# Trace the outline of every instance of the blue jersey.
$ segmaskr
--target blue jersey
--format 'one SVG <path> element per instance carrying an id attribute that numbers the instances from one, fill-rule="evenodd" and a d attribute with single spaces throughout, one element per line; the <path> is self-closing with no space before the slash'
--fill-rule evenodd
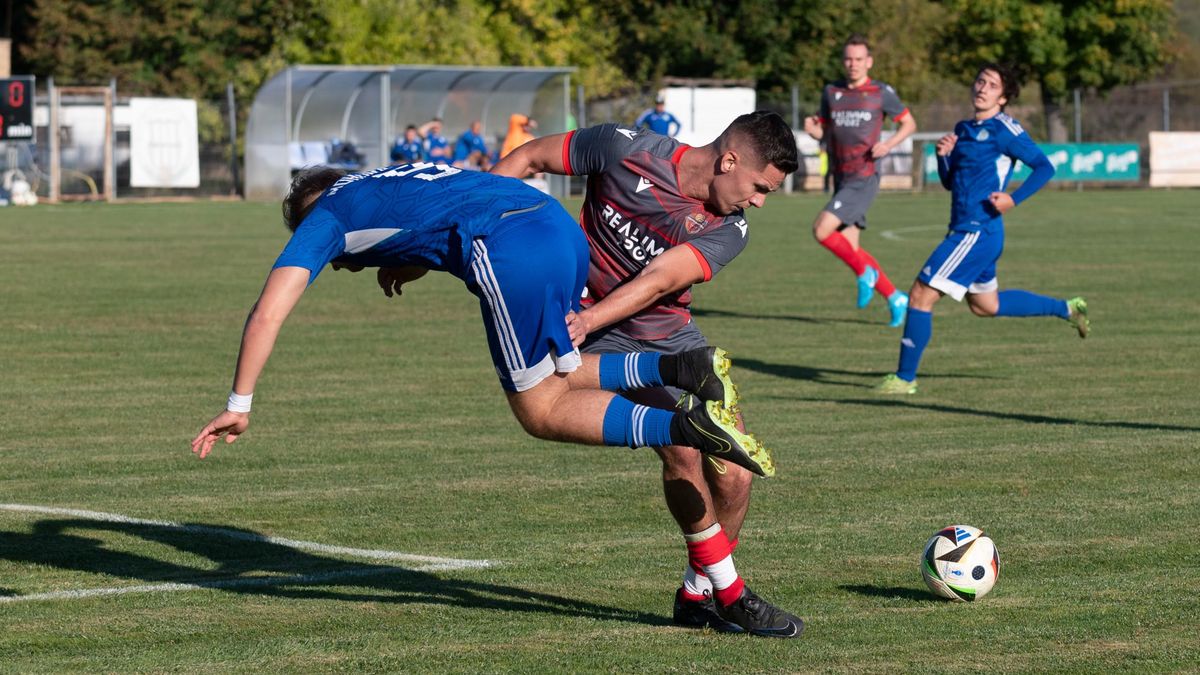
<path id="1" fill-rule="evenodd" d="M 641 114 L 636 121 L 634 127 L 639 128 L 646 127 L 651 131 L 660 135 L 669 136 L 674 136 L 679 130 L 682 127 L 677 118 L 670 113 L 665 111 L 660 113 L 650 108 Z"/>
<path id="2" fill-rule="evenodd" d="M 482 136 L 475 134 L 469 130 L 460 136 L 456 145 L 454 156 L 454 161 L 462 161 L 467 159 L 474 152 L 478 152 L 484 155 L 488 155 L 488 150 Z"/>
<path id="3" fill-rule="evenodd" d="M 949 156 L 937 158 L 941 183 L 952 192 L 950 229 L 964 232 L 993 231 L 1003 227 L 1001 215 L 990 205 L 989 196 L 994 192 L 1004 191 L 1012 175 L 1017 159 L 1032 168 L 1032 173 L 1012 195 L 1014 202 L 1019 204 L 1041 188 L 1055 173 L 1054 167 L 1016 120 L 1002 112 L 985 120 L 962 120 L 956 126 L 954 132 L 957 137 L 956 145 Z"/>
<path id="4" fill-rule="evenodd" d="M 409 163 L 419 161 L 424 159 L 424 148 L 420 141 L 415 141 L 400 140 L 391 148 L 390 157 L 393 162 L 402 163 Z"/>
<path id="5" fill-rule="evenodd" d="M 426 146 L 427 158 L 431 160 L 450 160 L 449 151 L 449 142 L 444 136 L 430 132 L 426 139 Z"/>
<path id="6" fill-rule="evenodd" d="M 552 198 L 516 179 L 463 170 L 443 164 L 421 163 L 380 168 L 342 177 L 319 198 L 275 262 L 274 267 L 296 266 L 310 270 L 310 285 L 327 263 L 336 262 L 372 267 L 416 266 L 446 271 L 463 280 L 467 280 L 474 241 L 497 231 L 506 220 L 502 217 L 511 212 L 540 207 Z"/>

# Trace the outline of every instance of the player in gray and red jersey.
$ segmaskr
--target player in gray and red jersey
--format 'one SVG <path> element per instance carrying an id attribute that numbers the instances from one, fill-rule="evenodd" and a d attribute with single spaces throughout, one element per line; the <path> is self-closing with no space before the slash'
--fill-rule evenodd
<path id="1" fill-rule="evenodd" d="M 820 115 L 805 118 L 805 130 L 810 136 L 827 144 L 835 188 L 833 197 L 813 222 L 813 236 L 857 274 L 858 306 L 865 309 L 876 291 L 887 299 L 893 328 L 903 324 L 909 298 L 894 287 L 874 257 L 859 245 L 859 231 L 866 228 L 866 213 L 878 192 L 880 180 L 876 170 L 876 163 L 916 130 L 916 123 L 892 87 L 869 77 L 873 61 L 867 41 L 860 35 L 853 35 L 845 43 L 842 55 L 847 79 L 828 84 L 822 94 Z M 880 141 L 884 116 L 899 122 L 899 129 L 886 141 Z"/>
<path id="2" fill-rule="evenodd" d="M 668 137 L 611 124 L 540 138 L 519 148 L 493 168 L 493 172 L 522 178 L 534 172 L 589 176 L 581 223 L 590 245 L 590 265 L 585 308 L 569 319 L 573 339 L 583 340 L 584 352 L 614 353 L 630 351 L 676 353 L 707 344 L 688 311 L 691 284 L 708 281 L 744 249 L 749 235 L 743 209 L 762 206 L 767 194 L 779 188 L 787 174 L 798 168 L 795 140 L 789 125 L 777 114 L 761 111 L 738 117 L 714 142 L 692 148 Z M 689 562 L 682 587 L 676 593 L 674 619 L 678 624 L 774 637 L 798 637 L 804 622 L 762 600 L 747 588 L 733 565 L 732 552 L 748 508 L 751 472 L 719 460 L 707 461 L 692 448 L 671 446 L 655 448 L 662 460 L 666 503 L 684 534 Z M 676 390 L 657 389 L 639 401 L 664 408 L 687 404 Z M 714 360 L 724 360 L 724 353 L 714 349 Z M 601 381 L 617 377 L 601 370 Z"/>

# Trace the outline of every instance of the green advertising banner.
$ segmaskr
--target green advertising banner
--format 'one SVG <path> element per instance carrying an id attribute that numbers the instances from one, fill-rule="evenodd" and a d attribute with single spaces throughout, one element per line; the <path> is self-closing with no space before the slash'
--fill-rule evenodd
<path id="1" fill-rule="evenodd" d="M 1135 181 L 1139 179 L 1140 169 L 1139 145 L 1135 144 L 1038 144 L 1057 170 L 1052 181 Z M 933 142 L 924 145 L 924 167 L 926 182 L 938 183 L 936 150 Z M 1030 173 L 1030 169 L 1022 163 L 1018 162 L 1011 181 L 1023 181 Z"/>

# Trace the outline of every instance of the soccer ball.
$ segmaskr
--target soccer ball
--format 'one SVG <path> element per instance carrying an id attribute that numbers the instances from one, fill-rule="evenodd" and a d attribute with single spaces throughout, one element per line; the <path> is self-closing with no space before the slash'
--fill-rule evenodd
<path id="1" fill-rule="evenodd" d="M 981 598 L 989 592 L 997 581 L 999 570 L 999 556 L 993 541 L 978 528 L 962 525 L 953 525 L 942 529 L 931 537 L 925 545 L 921 565 L 922 576 L 930 590 L 936 595 L 957 601 L 972 601 Z"/>

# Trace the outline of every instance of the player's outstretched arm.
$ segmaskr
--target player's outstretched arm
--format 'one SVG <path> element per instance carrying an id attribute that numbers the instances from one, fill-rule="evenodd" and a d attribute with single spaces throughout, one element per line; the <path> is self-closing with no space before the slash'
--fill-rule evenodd
<path id="1" fill-rule="evenodd" d="M 677 245 L 661 254 L 629 282 L 620 286 L 595 305 L 568 318 L 568 329 L 574 343 L 579 346 L 589 333 L 627 318 L 650 306 L 661 298 L 705 280 L 705 273 L 692 248 L 686 245 Z"/>
<path id="2" fill-rule="evenodd" d="M 272 351 L 281 326 L 307 287 L 310 275 L 309 270 L 298 267 L 280 267 L 272 271 L 257 302 L 246 321 L 234 379 L 233 392 L 244 397 L 252 395 L 258 378 Z M 248 405 L 245 412 L 225 410 L 210 421 L 191 442 L 192 451 L 202 458 L 207 457 L 217 439 L 224 436 L 226 443 L 233 443 L 249 426 Z"/>
<path id="3" fill-rule="evenodd" d="M 563 159 L 564 144 L 568 141 L 568 134 L 564 133 L 535 139 L 520 146 L 507 155 L 491 168 L 490 173 L 523 179 L 535 173 L 543 172 L 561 175 L 566 175 L 566 170 Z"/>

